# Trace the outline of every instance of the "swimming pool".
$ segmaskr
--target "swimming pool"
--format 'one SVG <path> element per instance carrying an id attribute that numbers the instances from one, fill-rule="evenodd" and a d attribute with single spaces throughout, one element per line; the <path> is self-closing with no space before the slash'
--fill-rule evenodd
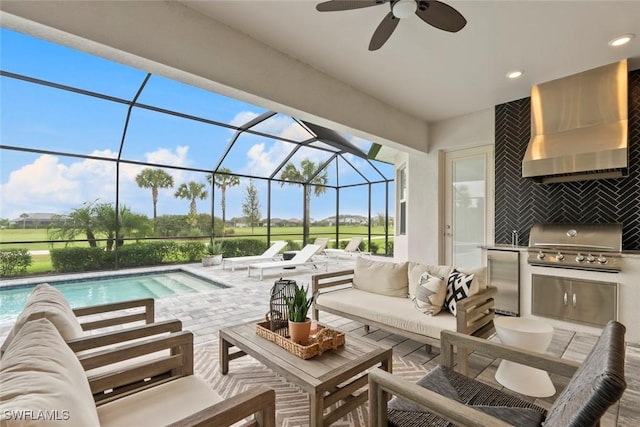
<path id="1" fill-rule="evenodd" d="M 181 271 L 169 271 L 167 272 L 121 275 L 64 281 L 51 281 L 44 278 L 36 283 L 25 285 L 0 287 L 0 323 L 13 321 L 22 310 L 31 291 L 37 284 L 45 282 L 54 286 L 63 293 L 73 308 L 150 297 L 156 299 L 178 295 L 208 292 L 218 289 L 227 288 L 227 286 Z"/>

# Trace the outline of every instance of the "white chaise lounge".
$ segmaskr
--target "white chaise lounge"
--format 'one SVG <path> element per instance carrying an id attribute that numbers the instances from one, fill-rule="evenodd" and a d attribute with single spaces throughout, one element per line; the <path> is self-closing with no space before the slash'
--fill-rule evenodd
<path id="1" fill-rule="evenodd" d="M 263 254 L 259 255 L 224 258 L 222 264 L 224 269 L 227 264 L 231 266 L 231 270 L 235 272 L 235 267 L 245 264 L 254 263 L 274 261 L 277 255 L 288 243 L 284 241 L 275 241 Z"/>
<path id="2" fill-rule="evenodd" d="M 327 271 L 328 267 L 328 260 L 311 260 L 321 246 L 320 245 L 308 244 L 294 256 L 291 260 L 283 261 L 278 261 L 254 264 L 250 264 L 248 267 L 248 276 L 251 276 L 251 269 L 259 270 L 260 274 L 260 280 L 262 280 L 264 270 L 271 269 L 278 269 L 290 267 L 307 266 L 315 266 L 324 264 Z"/>
<path id="3" fill-rule="evenodd" d="M 344 249 L 325 249 L 325 254 L 330 258 L 335 258 L 337 262 L 341 257 L 349 257 L 367 255 L 371 256 L 371 252 L 363 252 L 359 250 L 359 246 L 363 239 L 364 238 L 355 236 L 351 238 L 351 239 Z"/>

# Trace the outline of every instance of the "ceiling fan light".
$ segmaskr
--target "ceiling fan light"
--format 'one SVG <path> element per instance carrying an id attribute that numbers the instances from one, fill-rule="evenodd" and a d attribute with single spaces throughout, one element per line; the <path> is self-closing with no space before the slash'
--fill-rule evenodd
<path id="1" fill-rule="evenodd" d="M 408 17 L 415 13 L 417 9 L 417 4 L 415 0 L 399 0 L 392 5 L 392 12 L 395 17 L 399 19 L 403 19 Z"/>

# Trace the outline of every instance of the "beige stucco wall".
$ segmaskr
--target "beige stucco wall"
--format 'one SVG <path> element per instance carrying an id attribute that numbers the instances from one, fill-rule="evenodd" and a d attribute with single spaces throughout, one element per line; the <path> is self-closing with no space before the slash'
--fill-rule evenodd
<path id="1" fill-rule="evenodd" d="M 478 112 L 431 124 L 428 153 L 420 155 L 397 155 L 396 168 L 406 163 L 408 175 L 408 202 L 407 236 L 396 236 L 395 251 L 394 258 L 399 261 L 406 260 L 430 263 L 444 263 L 442 224 L 444 220 L 444 190 L 441 185 L 444 170 L 444 152 L 487 145 L 495 145 L 495 115 L 493 107 Z M 490 223 L 492 227 L 494 217 L 490 216 Z M 493 235 L 492 228 L 489 233 Z"/>

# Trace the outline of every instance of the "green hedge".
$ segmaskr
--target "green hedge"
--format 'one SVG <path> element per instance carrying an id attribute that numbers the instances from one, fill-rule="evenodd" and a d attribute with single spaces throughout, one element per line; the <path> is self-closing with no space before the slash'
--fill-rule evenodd
<path id="1" fill-rule="evenodd" d="M 112 254 L 112 252 L 106 252 L 101 248 L 68 247 L 59 249 L 52 249 L 50 253 L 52 265 L 55 271 L 60 273 L 75 272 L 103 270 L 107 268 L 107 258 L 104 254 Z"/>
<path id="2" fill-rule="evenodd" d="M 11 249 L 0 251 L 0 276 L 11 276 L 26 273 L 27 268 L 32 264 L 32 258 L 27 249 L 22 248 L 18 249 Z"/>
<path id="3" fill-rule="evenodd" d="M 255 239 L 234 239 L 232 240 L 222 240 L 223 255 L 225 258 L 254 255 L 261 255 L 267 248 L 266 241 Z"/>

